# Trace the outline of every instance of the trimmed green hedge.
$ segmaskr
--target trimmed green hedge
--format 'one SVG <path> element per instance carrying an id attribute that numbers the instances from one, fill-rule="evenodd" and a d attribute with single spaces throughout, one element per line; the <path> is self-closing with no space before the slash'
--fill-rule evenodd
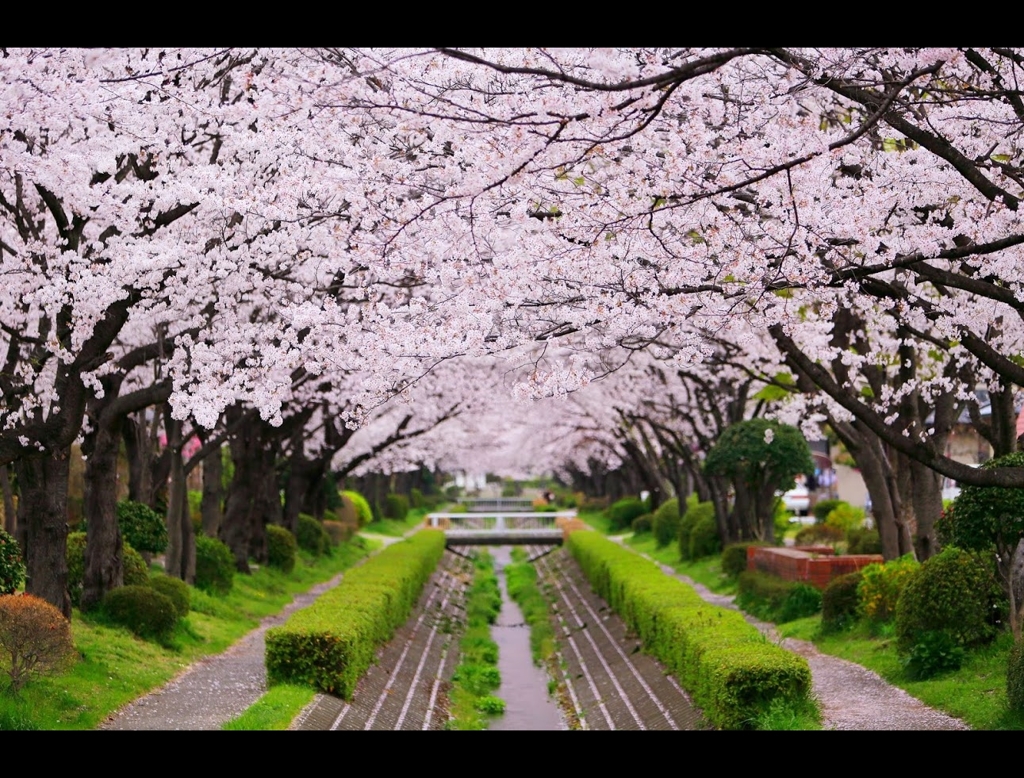
<path id="1" fill-rule="evenodd" d="M 746 622 L 740 613 L 707 604 L 692 588 L 663 573 L 649 561 L 594 532 L 578 531 L 570 533 L 567 545 L 595 589 L 639 636 L 646 650 L 665 664 L 702 710 L 709 723 L 724 729 L 752 728 L 752 721 L 776 700 L 800 700 L 808 695 L 812 678 L 806 660 L 764 640 L 760 632 Z"/>
<path id="2" fill-rule="evenodd" d="M 267 630 L 265 660 L 269 684 L 288 683 L 308 685 L 322 691 L 350 698 L 356 684 L 373 660 L 377 647 L 390 639 L 396 628 L 406 620 L 443 553 L 445 545 L 444 532 L 437 530 L 422 530 L 405 541 L 393 544 L 361 566 L 350 570 L 339 585 L 326 593 L 310 606 L 293 614 L 283 626 Z"/>

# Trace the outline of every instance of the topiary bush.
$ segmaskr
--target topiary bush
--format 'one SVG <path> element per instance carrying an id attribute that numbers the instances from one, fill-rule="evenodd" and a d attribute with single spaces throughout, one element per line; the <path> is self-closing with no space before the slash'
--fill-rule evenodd
<path id="1" fill-rule="evenodd" d="M 340 520 L 345 521 L 341 514 L 346 511 L 346 508 L 354 512 L 355 517 L 359 527 L 365 526 L 373 521 L 373 516 L 371 508 L 368 502 L 360 493 L 350 490 L 342 491 L 342 496 L 344 504 L 338 511 Z"/>
<path id="2" fill-rule="evenodd" d="M 796 533 L 795 542 L 797 546 L 806 545 L 834 545 L 844 540 L 846 533 L 841 528 L 824 524 L 816 524 L 803 527 Z"/>
<path id="3" fill-rule="evenodd" d="M 267 563 L 272 567 L 279 569 L 285 573 L 290 573 L 294 570 L 297 550 L 297 542 L 295 536 L 287 529 L 278 525 L 267 525 L 266 530 L 267 546 Z"/>
<path id="4" fill-rule="evenodd" d="M 74 660 L 75 652 L 69 622 L 57 608 L 40 598 L 25 594 L 0 594 L 0 654 L 4 659 L 4 667 L 10 679 L 9 690 L 16 695 L 26 681 L 34 675 L 60 672 Z"/>
<path id="5" fill-rule="evenodd" d="M 827 498 L 818 500 L 812 508 L 812 513 L 818 523 L 824 523 L 829 514 L 835 509 L 841 506 L 849 506 L 848 502 L 839 499 Z"/>
<path id="6" fill-rule="evenodd" d="M 628 497 L 617 501 L 608 508 L 607 513 L 612 530 L 619 531 L 630 528 L 634 519 L 648 512 L 646 505 L 637 497 Z"/>
<path id="7" fill-rule="evenodd" d="M 26 570 L 20 548 L 14 538 L 0 527 L 0 595 L 7 595 L 14 594 L 25 581 Z"/>
<path id="8" fill-rule="evenodd" d="M 823 633 L 831 633 L 840 631 L 854 624 L 858 619 L 860 602 L 858 594 L 858 589 L 862 576 L 860 570 L 834 578 L 826 587 L 822 593 L 822 616 L 821 627 Z"/>
<path id="9" fill-rule="evenodd" d="M 385 496 L 382 514 L 384 518 L 404 521 L 408 515 L 409 509 L 409 501 L 407 497 L 401 494 L 392 493 Z"/>
<path id="10" fill-rule="evenodd" d="M 921 565 L 920 570 L 908 580 L 897 601 L 895 627 L 898 652 L 905 655 L 924 639 L 925 632 L 946 631 L 957 645 L 967 647 L 986 642 L 996 635 L 1005 617 L 1005 602 L 996 578 L 993 563 L 973 553 L 950 546 Z"/>
<path id="11" fill-rule="evenodd" d="M 887 622 L 895 617 L 897 602 L 905 586 L 920 569 L 920 565 L 911 553 L 884 563 L 874 563 L 861 569 L 862 578 L 858 588 L 858 596 L 860 600 L 861 614 L 869 620 L 878 624 Z"/>
<path id="12" fill-rule="evenodd" d="M 174 606 L 178 618 L 184 618 L 190 611 L 190 603 L 191 599 L 189 586 L 184 581 L 167 575 L 158 575 L 151 578 L 149 584 L 154 590 L 168 597 Z"/>
<path id="13" fill-rule="evenodd" d="M 125 586 L 109 591 L 103 601 L 103 610 L 109 620 L 127 628 L 140 637 L 162 639 L 169 636 L 178 618 L 174 604 L 169 597 L 148 586 Z"/>
<path id="14" fill-rule="evenodd" d="M 847 531 L 846 536 L 848 554 L 882 554 L 882 546 L 879 534 L 877 530 L 873 530 L 861 528 L 852 528 Z"/>
<path id="15" fill-rule="evenodd" d="M 865 509 L 852 506 L 848 504 L 843 504 L 832 510 L 827 516 L 825 521 L 825 525 L 831 527 L 839 528 L 844 534 L 850 530 L 863 527 L 866 516 Z"/>
<path id="16" fill-rule="evenodd" d="M 159 554 L 164 552 L 168 544 L 168 534 L 164 517 L 143 503 L 127 500 L 117 502 L 116 508 L 118 525 L 124 541 L 140 552 Z"/>
<path id="17" fill-rule="evenodd" d="M 66 549 L 66 562 L 68 571 L 67 584 L 72 606 L 79 607 L 84 586 L 85 553 L 87 536 L 85 532 L 68 533 Z M 125 541 L 122 545 L 122 585 L 148 586 L 150 579 L 148 566 L 142 556 Z"/>
<path id="18" fill-rule="evenodd" d="M 791 581 L 757 570 L 749 570 L 741 573 L 738 578 L 738 591 L 735 602 L 743 610 L 761 619 L 781 623 L 813 615 L 821 610 L 822 602 L 822 594 L 816 588 L 800 582 Z"/>
<path id="19" fill-rule="evenodd" d="M 331 551 L 332 541 L 323 524 L 315 518 L 307 514 L 299 514 L 296 534 L 295 538 L 299 548 L 307 551 L 315 556 L 320 556 Z"/>
<path id="20" fill-rule="evenodd" d="M 713 506 L 707 503 L 711 510 L 702 512 L 691 525 L 689 549 L 689 559 L 694 560 L 717 554 L 721 549 L 721 543 L 716 519 L 714 513 Z"/>
<path id="21" fill-rule="evenodd" d="M 217 594 L 226 594 L 232 589 L 235 570 L 235 563 L 233 555 L 229 547 L 219 540 L 199 534 L 196 538 L 196 569 L 195 586 L 202 590 Z"/>
<path id="22" fill-rule="evenodd" d="M 679 500 L 675 497 L 661 504 L 653 515 L 652 529 L 658 548 L 663 548 L 678 539 L 680 521 L 681 517 Z M 685 503 L 682 509 L 685 510 Z"/>
<path id="23" fill-rule="evenodd" d="M 632 520 L 631 528 L 634 534 L 641 534 L 651 532 L 654 518 L 654 514 L 646 513 Z"/>
<path id="24" fill-rule="evenodd" d="M 325 520 L 321 525 L 330 539 L 331 545 L 336 546 L 348 541 L 354 534 L 357 528 L 353 525 L 349 525 L 339 521 Z"/>
<path id="25" fill-rule="evenodd" d="M 1009 652 L 1007 670 L 1007 702 L 1012 711 L 1024 713 L 1024 644 L 1016 641 Z"/>
<path id="26" fill-rule="evenodd" d="M 735 578 L 748 569 L 748 548 L 768 545 L 760 540 L 751 542 L 743 542 L 730 544 L 723 549 L 721 557 L 721 571 L 731 578 Z"/>
<path id="27" fill-rule="evenodd" d="M 693 555 L 694 549 L 691 540 L 696 526 L 702 523 L 706 526 L 709 518 L 713 524 L 715 520 L 714 507 L 711 502 L 699 502 L 695 494 L 691 494 L 687 500 L 685 511 L 681 512 L 679 527 L 678 541 L 681 560 L 688 561 L 694 559 Z M 715 535 L 717 540 L 717 525 L 715 525 Z"/>

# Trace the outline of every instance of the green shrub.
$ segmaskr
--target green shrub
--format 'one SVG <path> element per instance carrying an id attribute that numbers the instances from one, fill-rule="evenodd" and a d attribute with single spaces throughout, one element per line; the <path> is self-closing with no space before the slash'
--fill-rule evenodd
<path id="1" fill-rule="evenodd" d="M 721 571 L 731 578 L 735 578 L 748 569 L 748 548 L 766 546 L 764 541 L 750 541 L 730 544 L 723 549 L 721 557 Z"/>
<path id="2" fill-rule="evenodd" d="M 673 498 L 661 504 L 653 515 L 652 529 L 658 547 L 662 548 L 677 540 L 679 532 L 680 518 L 681 520 L 679 499 Z"/>
<path id="3" fill-rule="evenodd" d="M 646 504 L 637 497 L 627 497 L 616 502 L 608 508 L 607 513 L 612 531 L 619 531 L 624 530 L 630 527 L 634 519 L 648 512 Z"/>
<path id="4" fill-rule="evenodd" d="M 365 526 L 373 521 L 373 515 L 372 510 L 368 502 L 360 493 L 350 490 L 342 491 L 342 498 L 354 511 L 359 527 Z M 339 511 L 339 513 L 344 510 L 344 505 Z"/>
<path id="5" fill-rule="evenodd" d="M 882 547 L 880 537 L 878 531 L 864 528 L 851 528 L 846 532 L 847 548 L 847 554 L 882 554 Z"/>
<path id="6" fill-rule="evenodd" d="M 402 521 L 406 520 L 409 510 L 409 501 L 407 497 L 401 494 L 392 493 L 386 495 L 382 512 L 384 518 Z"/>
<path id="7" fill-rule="evenodd" d="M 312 516 L 305 514 L 299 514 L 296 538 L 299 547 L 317 557 L 329 552 L 332 545 L 332 540 L 323 524 Z"/>
<path id="8" fill-rule="evenodd" d="M 860 613 L 869 620 L 876 623 L 885 623 L 895 617 L 897 603 L 901 593 L 908 582 L 920 570 L 920 565 L 911 553 L 884 563 L 874 563 L 861 569 L 862 578 L 858 588 L 858 595 L 860 602 Z"/>
<path id="9" fill-rule="evenodd" d="M 14 538 L 0 527 L 0 595 L 10 595 L 15 593 L 25 580 L 26 570 L 20 548 Z"/>
<path id="10" fill-rule="evenodd" d="M 153 589 L 166 596 L 171 600 L 178 618 L 184 618 L 190 611 L 190 588 L 183 580 L 165 575 L 157 575 L 149 579 L 149 584 Z"/>
<path id="11" fill-rule="evenodd" d="M 103 611 L 112 622 L 126 627 L 140 637 L 166 638 L 171 632 L 178 618 L 173 602 L 170 598 L 148 586 L 125 586 L 109 591 L 103 601 Z"/>
<path id="12" fill-rule="evenodd" d="M 711 510 L 702 512 L 691 525 L 689 559 L 696 560 L 719 553 L 721 549 L 721 543 L 713 507 L 710 503 L 705 503 Z"/>
<path id="13" fill-rule="evenodd" d="M 329 539 L 332 546 L 336 546 L 346 542 L 352 537 L 355 532 L 356 528 L 338 521 L 333 521 L 325 519 L 321 526 Z"/>
<path id="14" fill-rule="evenodd" d="M 959 670 L 963 662 L 965 651 L 946 630 L 933 630 L 921 633 L 903 661 L 905 671 L 910 680 L 925 680 L 943 672 Z"/>
<path id="15" fill-rule="evenodd" d="M 267 525 L 266 530 L 267 546 L 267 562 L 269 566 L 279 569 L 285 573 L 291 573 L 294 569 L 296 560 L 297 544 L 295 536 L 284 527 L 277 525 Z"/>
<path id="16" fill-rule="evenodd" d="M 631 527 L 634 534 L 641 534 L 651 532 L 654 518 L 654 514 L 646 513 L 633 519 Z"/>
<path id="17" fill-rule="evenodd" d="M 714 505 L 710 502 L 700 502 L 695 494 L 691 494 L 687 499 L 685 511 L 681 511 L 678 534 L 679 551 L 681 559 L 687 561 L 694 559 L 693 553 L 694 549 L 692 541 L 695 528 L 698 524 L 702 524 L 706 527 L 709 518 L 712 524 L 715 520 Z M 717 540 L 717 524 L 715 530 L 715 536 Z"/>
<path id="18" fill-rule="evenodd" d="M 641 639 L 644 649 L 664 663 L 714 726 L 726 729 L 754 728 L 759 717 L 779 700 L 788 703 L 806 700 L 810 687 L 810 672 L 806 660 L 761 638 L 760 633 L 737 612 L 707 604 L 692 588 L 667 575 L 649 561 L 594 532 L 578 531 L 569 533 L 567 546 L 596 591 Z"/>
<path id="19" fill-rule="evenodd" d="M 818 523 L 824 523 L 828 515 L 835 509 L 841 506 L 849 506 L 848 502 L 838 499 L 829 498 L 816 501 L 812 509 L 812 513 Z"/>
<path id="20" fill-rule="evenodd" d="M 168 544 L 168 536 L 165 518 L 144 503 L 127 500 L 117 502 L 116 508 L 118 525 L 124 541 L 140 552 L 159 554 L 164 552 Z"/>
<path id="21" fill-rule="evenodd" d="M 427 502 L 422 491 L 418 488 L 414 487 L 410 491 L 410 495 L 409 499 L 411 508 L 416 509 L 427 507 Z"/>
<path id="22" fill-rule="evenodd" d="M 897 649 L 901 654 L 906 654 L 924 639 L 925 632 L 944 631 L 960 646 L 972 646 L 988 641 L 996 635 L 1005 615 L 1005 604 L 992 563 L 973 553 L 950 546 L 937 555 L 927 560 L 906 584 L 896 606 L 896 627 Z"/>
<path id="23" fill-rule="evenodd" d="M 1024 644 L 1016 641 L 1009 652 L 1007 671 L 1007 701 L 1011 710 L 1017 712 L 1024 712 Z"/>
<path id="24" fill-rule="evenodd" d="M 826 526 L 839 528 L 844 534 L 849 530 L 863 527 L 866 514 L 863 508 L 854 507 L 847 504 L 843 504 L 832 510 L 827 516 L 825 522 Z"/>
<path id="25" fill-rule="evenodd" d="M 741 573 L 738 578 L 738 591 L 736 603 L 741 609 L 761 619 L 781 623 L 813 615 L 821 610 L 822 602 L 822 593 L 815 588 L 804 583 L 786 580 L 762 571 L 749 570 Z"/>
<path id="26" fill-rule="evenodd" d="M 796 545 L 800 546 L 805 545 L 834 545 L 842 541 L 845 537 L 845 532 L 840 528 L 824 524 L 816 524 L 803 527 L 796 533 L 795 540 Z"/>
<path id="27" fill-rule="evenodd" d="M 80 606 L 84 583 L 85 555 L 87 536 L 85 532 L 75 532 L 67 534 L 66 561 L 68 571 L 67 584 L 71 602 L 76 607 Z M 123 586 L 148 586 L 150 580 L 148 566 L 142 556 L 125 541 L 122 545 L 122 554 Z"/>
<path id="28" fill-rule="evenodd" d="M 196 571 L 195 586 L 202 590 L 217 594 L 226 594 L 232 589 L 235 570 L 235 560 L 229 547 L 219 540 L 199 534 L 196 538 Z"/>
<path id="29" fill-rule="evenodd" d="M 858 589 L 862 576 L 860 570 L 833 579 L 822 593 L 822 629 L 824 633 L 837 632 L 842 630 L 856 622 L 859 614 L 860 604 Z"/>

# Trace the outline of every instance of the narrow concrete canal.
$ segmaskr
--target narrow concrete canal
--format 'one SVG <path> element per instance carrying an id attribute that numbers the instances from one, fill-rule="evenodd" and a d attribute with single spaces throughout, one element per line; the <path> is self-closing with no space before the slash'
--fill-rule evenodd
<path id="1" fill-rule="evenodd" d="M 503 683 L 494 693 L 506 702 L 505 714 L 492 719 L 488 730 L 564 730 L 569 729 L 555 701 L 548 693 L 548 676 L 546 671 L 533 663 L 530 645 L 530 630 L 518 605 L 509 597 L 504 567 L 511 562 L 511 545 L 493 548 L 492 553 L 503 601 L 501 612 L 491 629 L 492 637 L 499 646 L 499 670 Z"/>

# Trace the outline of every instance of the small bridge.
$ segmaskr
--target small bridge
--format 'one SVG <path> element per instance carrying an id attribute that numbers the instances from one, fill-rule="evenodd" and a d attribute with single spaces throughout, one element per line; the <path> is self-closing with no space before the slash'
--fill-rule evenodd
<path id="1" fill-rule="evenodd" d="M 562 524 L 567 520 L 576 518 L 576 511 L 544 512 L 493 511 L 480 510 L 469 512 L 441 512 L 428 514 L 425 518 L 425 526 L 444 529 L 447 547 L 467 545 L 561 545 L 563 538 Z"/>

